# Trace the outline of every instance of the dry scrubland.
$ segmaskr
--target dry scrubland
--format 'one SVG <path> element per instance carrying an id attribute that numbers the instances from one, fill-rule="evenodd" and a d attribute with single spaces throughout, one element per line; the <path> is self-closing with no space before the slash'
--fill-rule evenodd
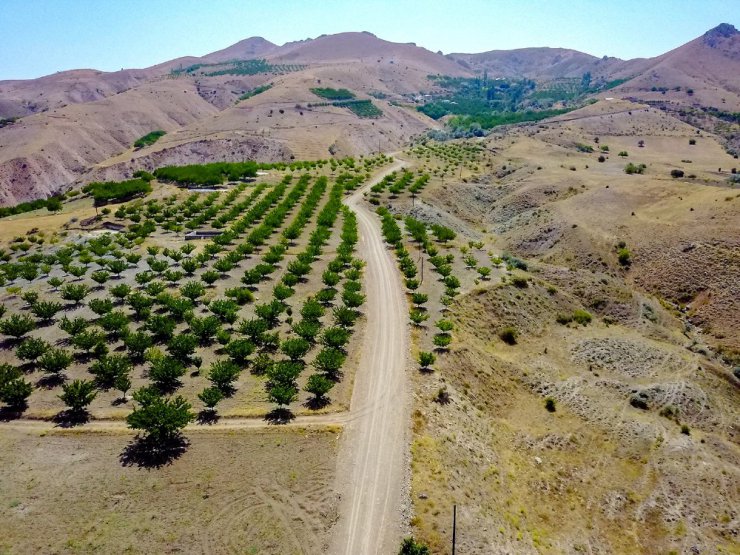
<path id="1" fill-rule="evenodd" d="M 413 202 L 408 193 L 381 199 L 394 212 L 452 227 L 459 236 L 439 249 L 456 255 L 452 267 L 462 286 L 445 317 L 455 323 L 449 353 L 439 353 L 433 372 L 415 371 L 412 458 L 413 530 L 436 553 L 450 548 L 452 503 L 458 504 L 458 549 L 467 553 L 648 553 L 737 552 L 740 452 L 738 448 L 738 383 L 731 373 L 739 349 L 740 277 L 739 193 L 726 182 L 736 162 L 712 138 L 661 114 L 627 102 L 600 102 L 559 122 L 523 127 L 480 141 L 483 151 L 459 167 L 430 152 L 413 149 L 403 156 L 429 170 L 433 178 Z M 429 350 L 438 305 L 429 303 L 433 316 L 414 333 L 416 349 Z M 461 262 L 472 254 L 479 266 L 494 263 L 490 281 L 482 280 L 470 262 Z M 499 260 L 506 251 L 526 261 L 526 271 Z M 438 293 L 445 289 L 431 270 L 423 287 Z M 627 175 L 623 168 L 630 162 L 647 165 L 644 175 Z M 620 240 L 630 252 L 628 265 L 617 261 Z M 677 167 L 696 178 L 673 179 L 669 172 Z M 592 317 L 585 325 L 569 319 L 584 313 Z M 502 332 L 509 327 L 517 334 L 513 343 Z M 593 153 L 579 152 L 577 144 L 592 146 Z M 600 147 L 606 145 L 605 162 L 598 161 Z M 554 412 L 546 410 L 545 399 L 552 399 Z"/>

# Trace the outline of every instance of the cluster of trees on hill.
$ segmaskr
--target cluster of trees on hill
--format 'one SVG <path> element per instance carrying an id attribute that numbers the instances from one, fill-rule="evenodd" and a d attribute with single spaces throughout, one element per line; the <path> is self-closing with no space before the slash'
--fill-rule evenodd
<path id="1" fill-rule="evenodd" d="M 345 88 L 338 89 L 330 88 L 310 88 L 311 92 L 320 97 L 330 100 L 334 100 L 338 101 L 343 100 L 350 100 L 355 98 L 355 94 Z"/>
<path id="2" fill-rule="evenodd" d="M 421 112 L 436 120 L 448 115 L 454 116 L 447 124 L 454 130 L 465 130 L 474 128 L 480 131 L 503 125 L 539 120 L 568 112 L 581 106 L 585 95 L 609 86 L 616 86 L 619 82 L 592 85 L 590 75 L 585 74 L 581 80 L 565 80 L 540 90 L 535 82 L 527 79 L 519 80 L 509 80 L 503 79 L 489 80 L 485 74 L 482 78 L 468 78 L 441 76 L 427 76 L 446 91 L 433 100 L 417 108 Z"/>
<path id="3" fill-rule="evenodd" d="M 0 218 L 13 215 L 20 214 L 31 211 L 40 209 L 45 207 L 50 211 L 58 211 L 62 209 L 61 199 L 55 196 L 47 199 L 39 199 L 27 202 L 21 203 L 11 207 L 0 207 Z"/>
<path id="4" fill-rule="evenodd" d="M 265 59 L 251 59 L 247 60 L 233 60 L 225 62 L 211 63 L 203 63 L 195 64 L 182 68 L 172 70 L 171 74 L 175 76 L 183 74 L 191 74 L 199 73 L 206 76 L 235 75 L 254 75 L 262 73 L 284 73 L 303 70 L 307 66 L 298 64 L 276 65 L 269 64 Z"/>
<path id="5" fill-rule="evenodd" d="M 246 100 L 252 97 L 267 91 L 274 86 L 270 83 L 255 88 L 241 95 L 237 100 L 240 101 Z"/>
<path id="6" fill-rule="evenodd" d="M 154 175 L 158 180 L 174 182 L 182 184 L 215 185 L 223 183 L 226 179 L 234 181 L 255 177 L 259 166 L 256 162 L 247 161 L 234 163 L 220 162 L 205 164 L 196 164 L 184 166 L 168 166 L 155 170 Z"/>
<path id="7" fill-rule="evenodd" d="M 166 134 L 166 132 L 162 130 L 155 130 L 143 136 L 134 142 L 134 147 L 138 149 L 147 146 L 154 144 L 157 140 Z"/>
<path id="8" fill-rule="evenodd" d="M 138 178 L 120 182 L 94 182 L 89 184 L 83 188 L 83 192 L 88 193 L 92 196 L 96 205 L 99 205 L 114 201 L 124 201 L 132 198 L 136 196 L 150 193 L 152 190 L 150 183 L 143 179 Z"/>

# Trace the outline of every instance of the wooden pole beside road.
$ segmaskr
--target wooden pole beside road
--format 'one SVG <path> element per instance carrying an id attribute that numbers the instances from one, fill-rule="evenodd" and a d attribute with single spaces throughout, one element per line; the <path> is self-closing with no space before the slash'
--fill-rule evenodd
<path id="1" fill-rule="evenodd" d="M 453 525 L 452 546 L 452 555 L 455 555 L 456 547 L 456 505 L 453 505 Z"/>

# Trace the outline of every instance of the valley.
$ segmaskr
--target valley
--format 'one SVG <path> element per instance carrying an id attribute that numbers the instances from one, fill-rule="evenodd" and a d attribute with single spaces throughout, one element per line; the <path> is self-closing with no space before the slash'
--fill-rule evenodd
<path id="1" fill-rule="evenodd" d="M 64 72 L 34 80 L 0 83 L 0 222 L 0 552 L 395 553 L 419 555 L 451 552 L 453 507 L 459 553 L 739 553 L 740 455 L 740 179 L 737 172 L 740 129 L 740 32 L 724 24 L 657 58 L 624 60 L 550 48 L 445 55 L 363 33 L 339 33 L 278 46 L 256 36 L 204 57 L 184 57 L 141 70 Z"/>

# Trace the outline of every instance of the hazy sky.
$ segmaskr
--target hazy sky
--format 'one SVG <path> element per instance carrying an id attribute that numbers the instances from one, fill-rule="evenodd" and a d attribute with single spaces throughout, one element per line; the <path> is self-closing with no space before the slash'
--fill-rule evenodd
<path id="1" fill-rule="evenodd" d="M 0 0 L 0 79 L 30 78 L 72 68 L 93 68 L 110 71 L 123 68 L 144 67 L 185 55 L 204 55 L 256 34 L 278 44 L 341 31 L 369 31 L 385 39 L 398 42 L 414 42 L 433 51 L 469 52 L 537 46 L 568 47 L 600 56 L 607 55 L 623 58 L 650 57 L 679 46 L 724 21 L 740 28 L 740 0 L 394 0 Z"/>

